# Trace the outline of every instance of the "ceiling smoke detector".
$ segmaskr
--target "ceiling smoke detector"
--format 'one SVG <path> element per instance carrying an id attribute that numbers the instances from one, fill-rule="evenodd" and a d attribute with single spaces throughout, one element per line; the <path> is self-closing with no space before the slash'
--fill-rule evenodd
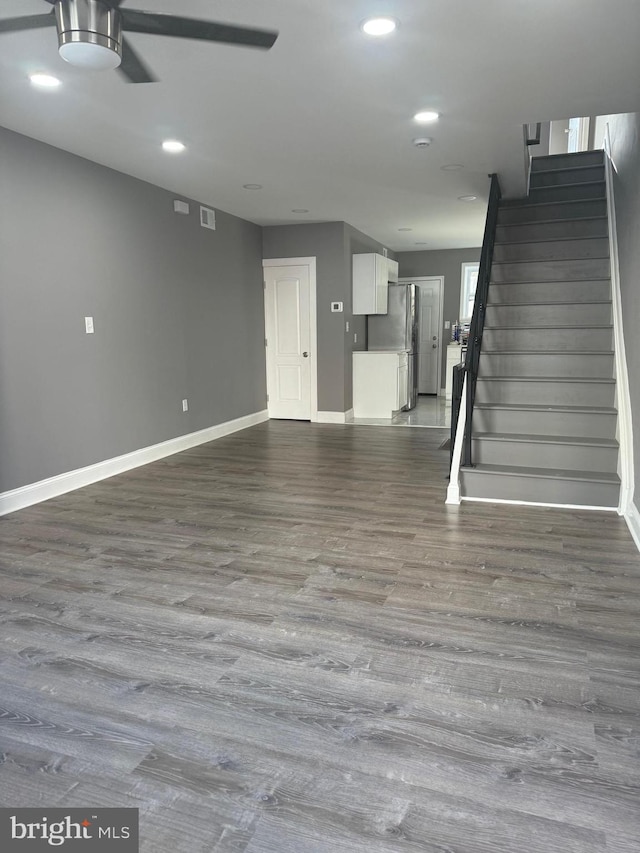
<path id="1" fill-rule="evenodd" d="M 432 142 L 432 138 L 426 137 L 422 137 L 413 139 L 413 145 L 418 148 L 425 148 L 430 146 Z"/>

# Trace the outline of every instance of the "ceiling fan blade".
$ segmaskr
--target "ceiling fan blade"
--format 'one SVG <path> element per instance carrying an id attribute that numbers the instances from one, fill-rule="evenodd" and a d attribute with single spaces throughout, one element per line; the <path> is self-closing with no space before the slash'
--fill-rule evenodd
<path id="1" fill-rule="evenodd" d="M 121 9 L 123 29 L 127 31 L 202 40 L 269 49 L 275 42 L 278 36 L 277 32 L 253 29 L 208 21 L 157 13 L 149 13 L 137 10 Z"/>
<path id="2" fill-rule="evenodd" d="M 155 82 L 157 78 L 155 78 L 125 38 L 122 38 L 122 60 L 119 69 L 131 83 L 142 83 Z"/>
<path id="3" fill-rule="evenodd" d="M 50 26 L 55 26 L 55 16 L 51 13 L 32 15 L 0 20 L 0 33 L 34 29 Z"/>

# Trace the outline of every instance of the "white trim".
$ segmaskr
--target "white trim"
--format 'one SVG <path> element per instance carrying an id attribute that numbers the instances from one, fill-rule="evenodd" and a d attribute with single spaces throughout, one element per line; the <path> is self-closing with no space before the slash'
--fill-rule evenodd
<path id="1" fill-rule="evenodd" d="M 631 534 L 638 549 L 640 552 L 640 513 L 634 503 L 630 503 L 625 514 L 625 519 Z"/>
<path id="2" fill-rule="evenodd" d="M 346 412 L 330 411 L 318 411 L 316 421 L 319 423 L 345 424 L 350 417 L 353 417 L 353 409 Z"/>
<path id="3" fill-rule="evenodd" d="M 465 502 L 475 502 L 499 504 L 529 506 L 547 508 L 558 510 L 578 510 L 608 512 L 617 512 L 617 507 L 612 507 L 589 505 L 566 504 L 539 502 L 493 498 L 475 497 L 465 496 L 460 499 Z"/>
<path id="4" fill-rule="evenodd" d="M 318 362 L 317 307 L 317 289 L 316 256 L 288 258 L 271 258 L 262 260 L 262 267 L 295 266 L 301 266 L 305 265 L 309 267 L 310 295 L 310 351 L 311 363 L 310 378 L 311 382 L 310 395 L 311 410 L 310 415 L 311 422 L 316 422 L 318 418 Z"/>
<path id="5" fill-rule="evenodd" d="M 463 384 L 462 395 L 459 412 L 451 464 L 449 484 L 447 490 L 446 504 L 458 505 L 461 501 L 460 486 L 460 470 L 462 451 L 466 421 L 467 387 L 468 374 L 465 372 Z"/>
<path id="6" fill-rule="evenodd" d="M 345 422 L 349 422 L 349 421 L 353 420 L 354 416 L 354 410 L 355 409 L 351 408 L 345 412 Z"/>
<path id="7" fill-rule="evenodd" d="M 616 390 L 618 417 L 618 438 L 620 450 L 619 454 L 618 471 L 621 483 L 618 510 L 619 514 L 626 516 L 634 496 L 634 469 L 632 420 L 631 403 L 624 335 L 617 235 L 617 229 L 613 180 L 613 165 L 610 155 L 611 148 L 608 122 L 605 133 L 605 173 L 606 181 L 609 237 L 615 360 Z"/>
<path id="8" fill-rule="evenodd" d="M 68 472 L 0 494 L 0 515 L 4 515 L 55 497 L 102 480 L 239 431 L 268 420 L 268 412 L 264 410 L 198 431 L 184 435 L 79 469 Z"/>

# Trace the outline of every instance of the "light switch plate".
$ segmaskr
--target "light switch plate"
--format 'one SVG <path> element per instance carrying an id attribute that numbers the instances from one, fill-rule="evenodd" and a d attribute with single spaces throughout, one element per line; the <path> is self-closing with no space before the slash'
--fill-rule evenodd
<path id="1" fill-rule="evenodd" d="M 85 328 L 86 334 L 94 334 L 94 324 L 93 317 L 85 317 Z"/>
<path id="2" fill-rule="evenodd" d="M 450 329 L 451 325 L 451 322 L 448 320 L 446 320 L 444 324 L 444 328 L 446 329 Z"/>

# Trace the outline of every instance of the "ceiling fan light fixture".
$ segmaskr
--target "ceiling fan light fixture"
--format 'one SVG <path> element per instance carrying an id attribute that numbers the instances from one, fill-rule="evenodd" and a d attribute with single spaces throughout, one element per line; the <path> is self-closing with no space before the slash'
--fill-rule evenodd
<path id="1" fill-rule="evenodd" d="M 63 60 L 74 66 L 89 70 L 101 71 L 112 70 L 118 67 L 121 62 L 121 56 L 117 51 L 110 47 L 88 41 L 69 41 L 59 46 L 59 54 Z"/>
<path id="2" fill-rule="evenodd" d="M 121 64 L 122 36 L 121 18 L 118 9 L 101 0 L 68 0 L 68 2 L 55 2 L 54 9 L 58 34 L 59 54 L 66 62 L 84 69 L 95 70 L 113 70 Z"/>
<path id="3" fill-rule="evenodd" d="M 361 28 L 367 35 L 378 37 L 388 35 L 397 29 L 397 21 L 389 17 L 375 17 L 366 20 L 362 23 Z"/>

